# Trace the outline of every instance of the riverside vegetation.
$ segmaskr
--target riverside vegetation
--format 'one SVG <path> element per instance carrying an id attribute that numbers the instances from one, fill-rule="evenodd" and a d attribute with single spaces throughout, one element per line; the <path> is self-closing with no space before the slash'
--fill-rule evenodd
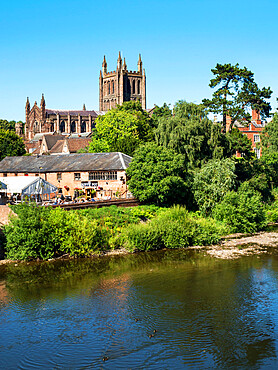
<path id="1" fill-rule="evenodd" d="M 196 245 L 209 245 L 218 243 L 222 236 L 231 232 L 253 232 L 264 227 L 270 221 L 278 221 L 278 199 L 268 206 L 263 205 L 259 194 L 251 194 L 241 190 L 237 192 L 228 192 L 221 203 L 215 207 L 211 217 L 202 217 L 200 212 L 190 212 L 181 206 L 174 206 L 169 208 L 150 205 L 131 208 L 120 208 L 113 206 L 106 208 L 68 211 L 58 208 L 48 208 L 38 207 L 34 204 L 13 206 L 13 210 L 18 214 L 12 217 L 10 224 L 4 227 L 2 238 L 1 242 L 7 259 L 17 260 L 48 259 L 55 258 L 66 254 L 73 257 L 87 257 L 114 249 L 123 248 L 130 252 L 154 250 L 165 248 L 183 248 Z"/>

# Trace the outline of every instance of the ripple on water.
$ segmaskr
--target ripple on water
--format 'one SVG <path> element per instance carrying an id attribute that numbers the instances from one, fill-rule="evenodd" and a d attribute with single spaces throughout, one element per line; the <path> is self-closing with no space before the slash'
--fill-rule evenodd
<path id="1" fill-rule="evenodd" d="M 39 284 L 21 285 L 19 290 L 14 283 L 8 285 L 9 303 L 0 305 L 1 320 L 0 325 L 1 368 L 75 368 L 134 368 L 224 368 L 231 367 L 254 368 L 276 365 L 276 357 L 278 317 L 277 311 L 278 297 L 278 258 L 266 256 L 258 260 L 251 257 L 234 261 L 214 261 L 210 258 L 182 259 L 176 259 L 175 255 L 158 253 L 155 261 L 156 254 L 150 254 L 147 262 L 141 265 L 131 257 L 127 258 L 128 265 L 114 264 L 112 259 L 108 259 L 106 269 L 97 274 L 86 265 L 86 273 L 80 274 L 83 262 L 73 264 L 62 270 L 59 285 L 55 279 L 52 290 L 49 276 L 46 290 Z M 12 276 L 7 276 L 7 281 L 11 282 Z M 108 270 L 112 266 L 114 272 Z"/>

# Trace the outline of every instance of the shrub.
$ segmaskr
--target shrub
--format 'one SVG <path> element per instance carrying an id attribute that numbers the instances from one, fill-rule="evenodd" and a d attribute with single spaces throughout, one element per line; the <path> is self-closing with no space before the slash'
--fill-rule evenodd
<path id="1" fill-rule="evenodd" d="M 122 238 L 122 242 L 125 248 L 130 251 L 145 251 L 150 250 L 161 249 L 163 246 L 160 230 L 150 223 L 146 223 L 144 224 L 130 224 L 124 232 Z"/>
<path id="2" fill-rule="evenodd" d="M 123 233 L 123 241 L 126 248 L 131 251 L 140 250 L 150 250 L 164 248 L 182 248 L 187 247 L 190 245 L 207 245 L 218 242 L 227 229 L 226 225 L 213 219 L 204 219 L 199 216 L 190 214 L 185 208 L 177 206 L 166 210 L 150 221 L 144 224 L 134 225 L 129 225 Z"/>
<path id="3" fill-rule="evenodd" d="M 263 207 L 261 194 L 251 189 L 247 189 L 244 187 L 240 188 L 238 192 L 231 191 L 226 194 L 222 202 L 216 206 L 213 212 L 213 217 L 218 220 L 224 221 L 229 227 L 231 232 L 254 232 L 264 227 L 266 224 L 265 212 Z"/>
<path id="4" fill-rule="evenodd" d="M 5 227 L 6 243 L 6 252 L 7 258 L 24 260 L 39 258 L 43 260 L 59 256 L 66 253 L 72 256 L 87 256 L 104 248 L 108 248 L 108 236 L 106 230 L 100 227 L 95 220 L 88 219 L 75 212 L 68 212 L 59 208 L 53 209 L 49 208 L 37 207 L 34 205 L 21 205 L 13 208 L 19 217 L 13 217 L 10 224 Z"/>
<path id="5" fill-rule="evenodd" d="M 212 218 L 206 218 L 198 217 L 196 220 L 196 227 L 193 238 L 193 245 L 209 245 L 218 243 L 221 237 L 222 236 L 228 233 L 229 233 L 229 229 L 227 229 L 227 225 L 221 222 L 217 221 Z"/>

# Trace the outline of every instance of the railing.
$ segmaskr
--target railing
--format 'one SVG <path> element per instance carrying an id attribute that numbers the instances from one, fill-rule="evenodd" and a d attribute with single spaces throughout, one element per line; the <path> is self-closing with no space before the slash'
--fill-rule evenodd
<path id="1" fill-rule="evenodd" d="M 122 207 L 130 207 L 137 206 L 141 203 L 135 198 L 128 198 L 126 199 L 102 200 L 98 201 L 89 201 L 74 203 L 64 203 L 55 205 L 53 204 L 48 205 L 44 205 L 44 207 L 50 207 L 55 208 L 59 207 L 68 210 L 75 209 L 96 208 L 106 207 L 109 206 L 114 205 Z"/>

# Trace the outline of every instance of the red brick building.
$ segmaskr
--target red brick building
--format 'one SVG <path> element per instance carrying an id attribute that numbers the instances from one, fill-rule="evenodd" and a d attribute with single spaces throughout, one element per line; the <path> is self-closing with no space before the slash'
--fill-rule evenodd
<path id="1" fill-rule="evenodd" d="M 259 144 L 261 140 L 261 135 L 262 131 L 265 126 L 265 122 L 261 121 L 260 114 L 260 113 L 254 110 L 252 110 L 252 119 L 247 126 L 245 126 L 238 124 L 235 125 L 240 131 L 250 139 L 252 143 L 252 147 L 257 157 L 260 158 L 262 150 L 261 148 L 257 148 L 257 144 Z"/>
<path id="2" fill-rule="evenodd" d="M 240 124 L 242 123 L 236 122 L 234 123 L 234 127 L 238 128 L 240 132 L 245 135 L 251 140 L 252 144 L 252 148 L 258 158 L 260 158 L 262 149 L 258 148 L 257 149 L 257 144 L 259 144 L 261 140 L 261 135 L 262 131 L 265 126 L 266 123 L 262 121 L 260 117 L 260 113 L 255 110 L 252 110 L 252 117 L 251 122 L 250 122 L 246 125 Z M 226 133 L 227 132 L 228 132 L 230 127 L 231 121 L 230 117 L 227 117 Z M 237 156 L 240 156 L 240 153 L 237 153 Z"/>

